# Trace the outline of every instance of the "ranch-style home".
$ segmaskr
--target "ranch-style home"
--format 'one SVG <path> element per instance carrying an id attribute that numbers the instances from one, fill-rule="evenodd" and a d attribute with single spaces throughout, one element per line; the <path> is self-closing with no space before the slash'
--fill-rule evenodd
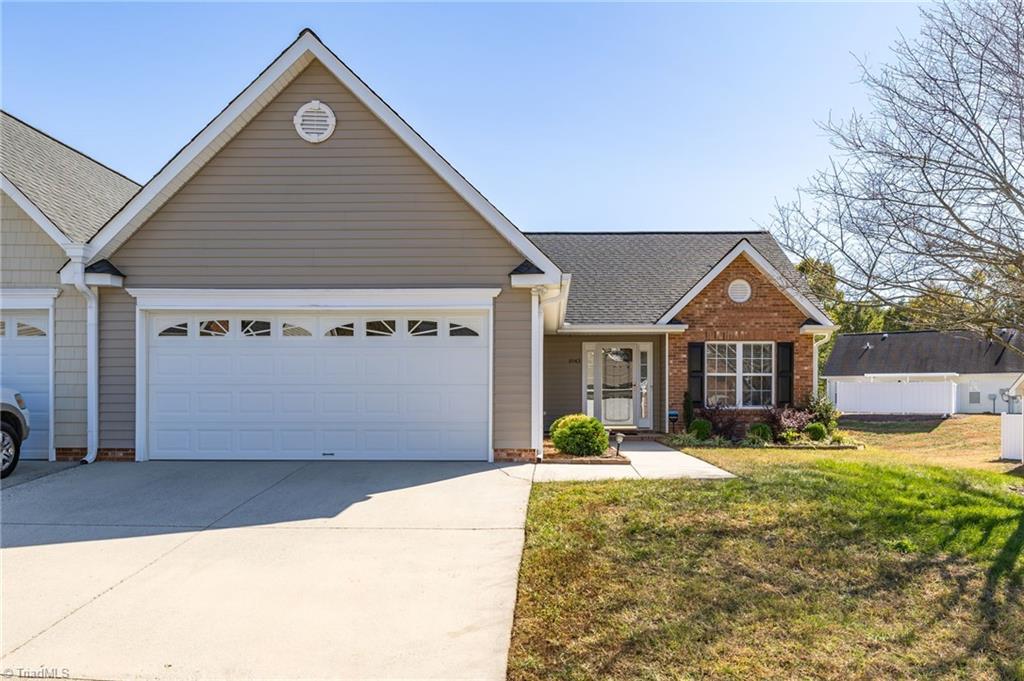
<path id="1" fill-rule="evenodd" d="M 22 456 L 55 459 L 533 459 L 541 450 L 545 425 L 565 413 L 586 411 L 618 431 L 665 431 L 685 400 L 735 409 L 749 421 L 767 405 L 803 402 L 817 385 L 817 350 L 835 328 L 776 242 L 768 233 L 522 233 L 320 41 L 307 29 L 142 187 L 11 116 L 3 114 L 2 382 L 27 396 L 34 426 Z"/>

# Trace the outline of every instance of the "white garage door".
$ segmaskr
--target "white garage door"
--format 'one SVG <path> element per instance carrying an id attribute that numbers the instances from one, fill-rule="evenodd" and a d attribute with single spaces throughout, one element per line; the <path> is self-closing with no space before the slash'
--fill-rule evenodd
<path id="1" fill-rule="evenodd" d="M 487 315 L 478 313 L 388 312 L 353 314 L 222 313 L 148 314 L 148 452 L 151 459 L 438 459 L 487 460 L 489 435 L 489 349 Z"/>
<path id="2" fill-rule="evenodd" d="M 31 430 L 28 440 L 22 444 L 21 457 L 27 459 L 48 459 L 50 421 L 49 376 L 50 343 L 47 311 L 18 311 L 0 314 L 0 382 L 3 386 L 20 392 L 26 401 L 26 408 L 30 411 Z"/>

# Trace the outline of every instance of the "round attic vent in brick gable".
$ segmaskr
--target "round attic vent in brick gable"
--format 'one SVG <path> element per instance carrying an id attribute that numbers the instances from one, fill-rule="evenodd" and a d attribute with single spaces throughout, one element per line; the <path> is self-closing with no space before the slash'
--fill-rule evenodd
<path id="1" fill-rule="evenodd" d="M 740 303 L 745 303 L 751 298 L 751 286 L 745 279 L 736 279 L 729 284 L 728 291 L 728 295 L 733 302 Z"/>
<path id="2" fill-rule="evenodd" d="M 311 143 L 319 143 L 329 138 L 335 129 L 336 119 L 333 111 L 328 105 L 318 100 L 313 100 L 299 108 L 293 119 L 296 130 L 301 138 Z"/>

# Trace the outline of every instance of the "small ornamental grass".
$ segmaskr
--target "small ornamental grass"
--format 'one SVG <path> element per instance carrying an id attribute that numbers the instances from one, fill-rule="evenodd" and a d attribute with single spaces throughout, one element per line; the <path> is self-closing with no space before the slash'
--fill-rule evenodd
<path id="1" fill-rule="evenodd" d="M 603 425 L 598 419 L 582 414 L 574 414 L 564 416 L 552 423 L 550 430 L 551 438 L 554 445 L 559 451 L 576 456 L 597 456 L 603 454 L 609 447 L 608 435 Z"/>

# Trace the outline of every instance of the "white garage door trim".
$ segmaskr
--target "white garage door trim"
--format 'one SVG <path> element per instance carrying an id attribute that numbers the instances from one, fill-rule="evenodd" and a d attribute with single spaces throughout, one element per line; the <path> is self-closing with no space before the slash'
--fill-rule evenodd
<path id="1" fill-rule="evenodd" d="M 364 316 L 385 310 L 431 310 L 457 317 L 459 313 L 473 310 L 481 312 L 487 335 L 487 461 L 493 461 L 493 299 L 501 292 L 499 288 L 482 288 L 454 289 L 387 289 L 221 290 L 199 289 L 127 289 L 128 293 L 136 298 L 136 461 L 148 461 L 149 425 L 149 353 L 150 318 L 162 311 L 226 311 L 259 310 L 268 313 L 317 313 L 344 312 L 351 316 Z"/>
<path id="2" fill-rule="evenodd" d="M 0 312 L 37 310 L 45 313 L 47 317 L 48 355 L 48 400 L 49 423 L 47 447 L 47 460 L 56 461 L 54 434 L 55 434 L 55 421 L 54 417 L 55 403 L 55 301 L 62 291 L 57 288 L 21 289 L 0 288 Z"/>

